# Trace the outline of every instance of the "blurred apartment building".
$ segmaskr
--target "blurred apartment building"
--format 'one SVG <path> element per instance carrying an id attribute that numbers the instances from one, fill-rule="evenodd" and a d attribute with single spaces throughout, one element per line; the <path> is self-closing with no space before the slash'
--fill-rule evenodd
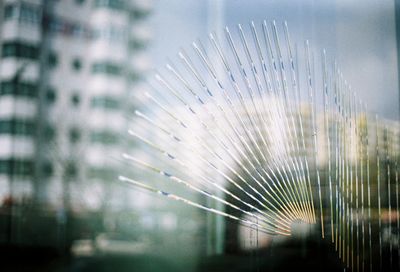
<path id="1" fill-rule="evenodd" d="M 367 152 L 370 159 L 375 163 L 378 156 L 382 162 L 389 161 L 394 164 L 400 157 L 400 124 L 396 121 L 384 119 L 377 119 L 369 114 L 361 113 L 356 117 L 349 119 L 347 127 L 343 129 L 343 120 L 333 112 L 328 112 L 328 116 L 327 120 L 324 113 L 317 119 L 318 135 L 318 162 L 321 168 L 327 167 L 328 161 L 328 143 L 330 149 L 331 163 L 334 164 L 336 159 L 335 155 L 340 151 L 346 153 L 352 165 L 361 160 L 365 163 Z M 327 136 L 329 132 L 329 144 Z M 352 124 L 350 127 L 350 121 Z"/>
<path id="2" fill-rule="evenodd" d="M 223 145 L 229 146 L 231 154 L 246 164 L 245 158 L 232 143 L 232 139 L 238 143 L 243 141 L 254 148 L 254 153 L 247 153 L 247 157 L 257 165 L 253 156 L 258 156 L 259 161 L 263 161 L 253 143 L 246 133 L 251 134 L 273 170 L 278 167 L 274 158 L 282 158 L 286 160 L 298 158 L 292 161 L 306 172 L 304 158 L 307 158 L 308 165 L 315 195 L 317 195 L 316 166 L 318 167 L 324 192 L 329 190 L 329 184 L 326 176 L 328 169 L 328 142 L 327 131 L 329 136 L 331 171 L 335 171 L 338 156 L 337 152 L 345 152 L 347 159 L 354 172 L 356 162 L 359 176 L 362 162 L 364 179 L 366 175 L 367 152 L 368 150 L 372 196 L 375 200 L 377 190 L 376 171 L 377 156 L 379 155 L 381 167 L 381 178 L 383 186 L 389 182 L 386 173 L 388 164 L 392 169 L 392 176 L 390 180 L 394 189 L 395 183 L 395 173 L 399 157 L 399 142 L 400 128 L 398 122 L 387 120 L 376 120 L 371 116 L 359 113 L 357 118 L 347 119 L 347 123 L 331 109 L 326 120 L 324 112 L 317 112 L 315 128 L 315 134 L 311 118 L 311 107 L 305 103 L 292 112 L 285 110 L 280 119 L 277 113 L 279 109 L 273 105 L 283 105 L 279 99 L 272 97 L 268 97 L 267 108 L 256 102 L 258 113 L 248 100 L 246 105 L 250 108 L 248 115 L 242 108 L 238 112 L 243 118 L 239 121 L 230 109 L 225 111 L 225 120 L 221 111 L 211 105 L 206 113 L 201 106 L 191 106 L 198 115 L 192 115 L 187 107 L 174 107 L 175 116 L 180 116 L 184 122 L 190 126 L 191 133 L 168 115 L 154 113 L 153 117 L 159 124 L 168 123 L 173 132 L 180 137 L 188 149 L 183 147 L 163 131 L 156 128 L 146 130 L 147 134 L 141 136 L 156 143 L 162 143 L 161 149 L 166 150 L 178 159 L 185 162 L 184 167 L 177 163 L 173 163 L 170 158 L 165 157 L 164 169 L 172 169 L 186 180 L 190 180 L 200 187 L 205 184 L 203 177 L 207 177 L 211 180 L 223 186 L 232 192 L 241 193 L 220 173 L 222 172 L 236 180 L 235 176 L 224 164 L 231 165 L 239 173 L 251 183 L 252 179 L 248 175 L 228 153 Z M 208 227 L 222 230 L 228 222 L 219 222 L 219 216 L 208 215 L 214 226 Z M 145 152 L 141 158 L 159 166 L 163 160 L 160 156 L 149 157 Z M 220 190 L 213 187 L 203 187 L 222 198 L 228 197 L 220 194 Z M 242 136 L 241 141 L 234 133 L 226 119 L 231 120 L 232 126 L 236 128 Z M 216 203 L 206 203 L 218 209 L 223 210 L 230 208 Z M 317 162 L 314 157 L 314 134 L 317 139 Z M 216 231 L 217 240 L 223 231 Z M 270 144 L 272 139 L 277 142 L 279 138 L 279 144 Z M 236 237 L 236 233 L 228 233 L 227 236 Z M 259 135 L 258 128 L 265 139 L 263 141 Z M 209 128 L 205 129 L 200 120 Z M 176 193 L 181 194 L 189 194 L 183 191 Z M 200 197 L 198 201 L 208 201 Z M 392 200 L 396 199 L 393 190 Z M 229 210 L 233 214 L 238 212 L 234 210 Z M 251 173 L 253 168 L 248 167 Z M 211 114 L 216 117 L 211 119 Z"/>
<path id="3" fill-rule="evenodd" d="M 129 100 L 131 93 L 149 66 L 150 61 L 144 50 L 152 36 L 146 20 L 152 8 L 151 2 L 143 0 L 128 1 L 118 0 L 4 0 L 0 5 L 0 201 L 20 202 L 26 199 L 51 207 L 75 205 L 79 207 L 98 209 L 109 191 L 107 187 L 115 178 L 120 166 L 118 159 L 124 146 L 124 136 L 127 123 L 125 113 L 130 110 Z"/>

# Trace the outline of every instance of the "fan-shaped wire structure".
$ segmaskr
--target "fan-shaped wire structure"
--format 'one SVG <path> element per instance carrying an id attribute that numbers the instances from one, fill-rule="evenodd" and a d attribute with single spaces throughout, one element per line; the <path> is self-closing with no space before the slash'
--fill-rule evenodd
<path id="1" fill-rule="evenodd" d="M 369 121 L 365 104 L 360 100 L 343 77 L 335 62 L 329 64 L 324 50 L 316 57 L 307 40 L 303 46 L 296 46 L 291 42 L 287 24 L 283 23 L 280 33 L 275 22 L 264 22 L 257 28 L 252 21 L 247 34 L 239 24 L 236 36 L 226 27 L 224 43 L 219 42 L 215 34 L 210 34 L 207 50 L 200 41 L 192 43 L 191 55 L 182 49 L 178 55 L 179 65 L 170 61 L 163 71 L 159 71 L 148 81 L 151 91 L 143 93 L 147 100 L 142 110 L 136 110 L 137 126 L 129 130 L 129 134 L 146 147 L 145 155 L 151 153 L 154 159 L 126 152 L 123 157 L 135 167 L 155 173 L 173 188 L 180 186 L 188 192 L 188 198 L 150 185 L 148 181 L 139 181 L 134 177 L 119 176 L 121 181 L 224 217 L 272 235 L 291 235 L 291 224 L 297 220 L 320 225 L 322 238 L 330 239 L 343 263 L 355 270 L 373 270 L 373 247 L 378 246 L 380 250 L 379 260 L 382 267 L 382 194 L 380 154 L 385 152 L 386 165 L 389 214 L 393 202 L 396 206 L 397 239 L 399 239 L 399 202 L 397 153 L 393 151 L 399 140 L 393 134 L 384 138 L 386 150 L 380 150 L 377 119 L 375 143 L 377 177 L 376 186 L 372 185 L 371 154 L 373 148 Z M 373 236 L 371 223 L 373 200 L 371 187 L 377 188 L 379 246 L 372 244 Z M 218 209 L 193 199 L 189 196 L 197 195 L 221 204 Z M 394 194 L 395 202 L 389 199 Z"/>

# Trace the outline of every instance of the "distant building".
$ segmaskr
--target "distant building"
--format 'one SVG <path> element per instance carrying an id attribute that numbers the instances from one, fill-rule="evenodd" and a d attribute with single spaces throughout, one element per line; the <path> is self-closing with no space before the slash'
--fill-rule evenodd
<path id="1" fill-rule="evenodd" d="M 10 195 L 16 199 L 31 198 L 40 203 L 55 205 L 67 205 L 74 193 L 84 189 L 88 199 L 79 199 L 73 202 L 97 209 L 102 201 L 98 197 L 107 197 L 107 186 L 117 176 L 120 155 L 123 148 L 127 122 L 124 114 L 129 110 L 129 95 L 149 67 L 150 61 L 144 50 L 153 35 L 145 21 L 152 8 L 151 1 L 139 0 L 132 1 L 116 0 L 69 0 L 65 1 L 17 0 L 5 0 L 0 3 L 0 153 L 0 199 Z M 82 183 L 90 186 L 82 187 Z"/>
<path id="2" fill-rule="evenodd" d="M 328 161 L 328 146 L 327 131 L 329 134 L 329 143 L 330 147 L 331 163 L 334 164 L 335 156 L 339 149 L 343 149 L 348 148 L 346 153 L 353 165 L 357 160 L 359 164 L 362 157 L 366 161 L 367 147 L 370 159 L 375 163 L 378 152 L 381 160 L 389 159 L 393 163 L 399 158 L 399 154 L 400 141 L 399 137 L 400 133 L 400 127 L 398 122 L 390 120 L 380 119 L 377 122 L 375 118 L 367 114 L 363 113 L 356 117 L 351 119 L 352 126 L 348 125 L 344 131 L 338 122 L 339 118 L 332 112 L 328 112 L 329 117 L 326 122 L 324 113 L 317 119 L 318 133 L 318 162 L 321 167 L 327 167 Z M 346 142 L 342 142 L 343 135 L 346 135 Z"/>

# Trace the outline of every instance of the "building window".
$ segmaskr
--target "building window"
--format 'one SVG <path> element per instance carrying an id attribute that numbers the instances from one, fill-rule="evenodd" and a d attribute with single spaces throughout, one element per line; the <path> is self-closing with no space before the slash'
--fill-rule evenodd
<path id="1" fill-rule="evenodd" d="M 131 50 L 135 50 L 144 49 L 146 47 L 147 43 L 140 40 L 134 39 L 135 40 L 130 40 L 129 42 L 129 46 Z"/>
<path id="2" fill-rule="evenodd" d="M 121 42 L 125 43 L 128 39 L 129 34 L 127 29 L 116 25 L 107 25 L 109 26 L 104 26 L 100 28 L 94 28 L 93 31 L 93 39 L 96 40 L 98 39 L 107 41 L 111 43 L 121 43 Z"/>
<path id="3" fill-rule="evenodd" d="M 119 139 L 118 135 L 112 132 L 108 131 L 101 131 L 97 132 L 92 132 L 91 135 L 90 140 L 91 138 L 91 142 L 95 143 L 99 143 L 103 144 L 108 145 L 116 144 L 117 143 Z"/>
<path id="4" fill-rule="evenodd" d="M 39 23 L 40 13 L 39 9 L 37 6 L 31 5 L 27 3 L 21 3 L 20 10 L 19 21 L 22 22 L 33 24 L 35 24 Z"/>
<path id="5" fill-rule="evenodd" d="M 35 25 L 39 23 L 40 19 L 40 10 L 38 6 L 39 5 L 34 5 L 27 3 L 10 3 L 5 5 L 4 10 L 4 20 L 8 20 L 17 19 L 21 22 Z"/>
<path id="6" fill-rule="evenodd" d="M 16 6 L 12 4 L 11 4 L 4 6 L 4 20 L 16 18 L 18 14 L 17 10 L 18 11 Z"/>
<path id="7" fill-rule="evenodd" d="M 21 176 L 31 176 L 33 173 L 33 161 L 29 160 L 20 159 L 14 158 L 10 158 L 12 159 L 1 159 L 0 162 L 0 173 L 3 174 Z"/>
<path id="8" fill-rule="evenodd" d="M 140 80 L 141 78 L 141 74 L 137 72 L 133 71 L 131 71 L 128 76 L 129 76 L 129 78 L 132 82 L 136 82 Z"/>
<path id="9" fill-rule="evenodd" d="M 98 168 L 94 167 L 90 167 L 88 170 L 88 174 L 87 172 L 89 178 L 105 180 L 111 180 L 115 179 L 116 176 L 118 176 L 116 169 L 114 169 L 107 167 Z"/>
<path id="10" fill-rule="evenodd" d="M 68 162 L 66 166 L 65 165 L 64 174 L 67 178 L 75 178 L 78 174 L 78 169 L 75 163 L 73 162 Z"/>
<path id="11" fill-rule="evenodd" d="M 75 71 L 80 71 L 82 67 L 82 64 L 80 59 L 79 58 L 75 58 L 72 63 L 72 66 Z"/>
<path id="12" fill-rule="evenodd" d="M 53 141 L 55 137 L 56 132 L 53 126 L 52 126 L 48 124 L 44 127 L 43 132 L 43 139 L 47 141 Z"/>
<path id="13" fill-rule="evenodd" d="M 58 63 L 58 58 L 56 53 L 54 52 L 49 52 L 47 58 L 47 62 L 49 67 L 52 68 L 56 67 Z"/>
<path id="14" fill-rule="evenodd" d="M 150 11 L 151 10 L 146 10 L 134 9 L 130 14 L 131 21 L 132 20 L 138 20 L 142 19 L 147 16 L 149 15 Z"/>
<path id="15" fill-rule="evenodd" d="M 8 42 L 4 42 L 2 46 L 2 58 L 12 57 L 29 59 L 33 60 L 37 60 L 39 55 L 39 50 L 37 46 L 23 42 L 19 41 L 10 41 Z"/>
<path id="16" fill-rule="evenodd" d="M 41 167 L 41 171 L 42 175 L 46 177 L 50 177 L 53 173 L 53 166 L 51 162 L 47 161 L 43 163 Z"/>
<path id="17" fill-rule="evenodd" d="M 69 139 L 71 143 L 77 143 L 80 139 L 81 135 L 79 129 L 75 128 L 71 128 L 69 134 Z"/>
<path id="18" fill-rule="evenodd" d="M 73 106 L 78 107 L 80 103 L 80 97 L 79 95 L 75 93 L 75 95 L 74 93 L 71 97 L 71 102 Z"/>
<path id="19" fill-rule="evenodd" d="M 122 68 L 118 65 L 113 63 L 107 62 L 100 62 L 98 63 L 94 63 L 92 67 L 92 72 L 95 74 L 101 73 L 111 75 L 115 75 L 113 76 L 120 75 L 122 72 Z"/>
<path id="20" fill-rule="evenodd" d="M 56 92 L 53 88 L 49 88 L 46 92 L 46 102 L 49 104 L 53 104 L 56 100 Z"/>
<path id="21" fill-rule="evenodd" d="M 27 82 L 22 82 L 20 81 L 18 82 L 14 80 L 9 80 L 11 81 L 5 81 L 1 82 L 0 87 L 0 94 L 1 96 L 6 95 L 12 95 L 26 97 L 32 98 L 37 97 L 37 85 L 33 83 Z"/>
<path id="22" fill-rule="evenodd" d="M 94 4 L 96 8 L 107 8 L 117 10 L 124 10 L 125 6 L 125 1 L 121 0 L 95 0 Z"/>
<path id="23" fill-rule="evenodd" d="M 9 164 L 8 160 L 0 160 L 0 174 L 10 174 L 11 170 L 11 168 Z"/>
<path id="24" fill-rule="evenodd" d="M 27 136 L 33 136 L 35 132 L 35 126 L 33 121 L 29 120 L 13 119 L 9 119 L 11 120 L 0 120 L 0 134 L 20 135 Z"/>
<path id="25" fill-rule="evenodd" d="M 118 109 L 120 106 L 119 100 L 116 99 L 112 97 L 106 96 L 100 96 L 98 97 L 93 97 L 91 101 L 91 107 L 94 108 L 115 109 Z"/>
<path id="26" fill-rule="evenodd" d="M 86 39 L 90 39 L 92 35 L 92 31 L 90 27 L 84 24 L 83 24 L 55 16 L 45 15 L 43 22 L 43 30 L 50 34 L 59 34 L 66 37 L 69 36 L 73 37 Z"/>

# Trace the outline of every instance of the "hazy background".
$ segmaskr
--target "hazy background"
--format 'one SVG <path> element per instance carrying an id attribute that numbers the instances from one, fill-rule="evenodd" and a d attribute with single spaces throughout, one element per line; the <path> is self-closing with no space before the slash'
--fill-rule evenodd
<path id="1" fill-rule="evenodd" d="M 191 50 L 191 43 L 199 38 L 208 47 L 208 34 L 214 30 L 222 41 L 224 37 L 223 27 L 229 26 L 233 35 L 237 36 L 236 25 L 241 22 L 246 32 L 251 21 L 259 28 L 263 20 L 276 20 L 279 27 L 284 20 L 288 22 L 292 42 L 301 47 L 307 38 L 317 56 L 325 48 L 330 61 L 336 60 L 345 78 L 362 100 L 366 102 L 371 113 L 388 119 L 399 120 L 398 51 L 396 41 L 395 0 L 125 0 L 0 0 L 0 12 L 5 13 L 1 4 L 10 5 L 7 21 L 0 26 L 9 29 L 0 33 L 5 43 L 21 36 L 44 53 L 40 56 L 19 56 L 21 49 L 9 50 L 9 56 L 2 57 L 1 80 L 14 83 L 0 99 L 7 102 L 0 110 L 0 119 L 30 118 L 53 126 L 52 141 L 22 123 L 22 132 L 7 127 L 0 133 L 0 137 L 7 146 L 0 146 L 2 164 L 0 170 L 0 261 L 7 261 L 11 271 L 25 270 L 48 271 L 210 271 L 256 271 L 252 266 L 259 262 L 275 271 L 274 265 L 287 263 L 286 257 L 292 255 L 294 262 L 306 264 L 303 252 L 309 249 L 312 254 L 311 262 L 327 256 L 320 246 L 302 244 L 278 249 L 266 246 L 270 253 L 258 256 L 253 252 L 230 256 L 224 255 L 224 243 L 231 239 L 243 244 L 255 242 L 253 234 L 245 230 L 234 237 L 225 237 L 225 221 L 221 218 L 153 194 L 125 186 L 117 180 L 118 175 L 142 176 L 149 184 L 163 181 L 158 173 L 153 175 L 120 159 L 123 151 L 142 158 L 149 158 L 148 149 L 133 141 L 126 131 L 134 118 L 134 110 L 143 106 L 137 95 L 148 90 L 143 80 L 161 67 L 170 59 L 178 63 L 176 55 L 180 48 Z M 37 96 L 20 97 L 17 85 L 27 79 L 40 86 Z M 14 156 L 28 162 L 28 170 L 13 169 Z M 105 127 L 107 133 L 91 136 L 91 125 Z M 46 163 L 45 175 L 37 177 L 32 169 L 43 169 L 39 157 Z M 27 4 L 27 14 L 11 13 L 20 7 L 20 3 Z M 153 131 L 143 131 L 151 139 L 158 135 Z M 90 163 L 96 164 L 98 170 L 90 174 Z M 100 95 L 108 97 L 97 102 L 93 99 Z M 14 99 L 23 101 L 14 108 Z M 334 254 L 333 263 L 339 264 Z M 47 88 L 53 83 L 57 88 Z"/>
<path id="2" fill-rule="evenodd" d="M 289 26 L 292 42 L 303 44 L 304 40 L 309 39 L 317 55 L 324 47 L 327 51 L 328 58 L 337 60 L 345 78 L 353 88 L 368 105 L 370 111 L 391 119 L 398 119 L 399 103 L 396 34 L 394 0 L 377 1 L 371 0 L 360 1 L 334 0 L 304 0 L 300 1 L 282 0 L 258 0 L 202 1 L 190 0 L 186 1 L 173 0 L 169 1 L 155 1 L 156 8 L 150 21 L 153 26 L 154 40 L 149 50 L 155 68 L 165 64 L 167 57 L 174 58 L 180 47 L 189 49 L 191 42 L 199 39 L 206 43 L 209 32 L 216 31 L 222 37 L 221 31 L 227 24 L 235 33 L 238 22 L 247 28 L 252 19 L 258 27 L 265 20 L 269 21 L 276 20 L 278 24 L 286 20 Z"/>

